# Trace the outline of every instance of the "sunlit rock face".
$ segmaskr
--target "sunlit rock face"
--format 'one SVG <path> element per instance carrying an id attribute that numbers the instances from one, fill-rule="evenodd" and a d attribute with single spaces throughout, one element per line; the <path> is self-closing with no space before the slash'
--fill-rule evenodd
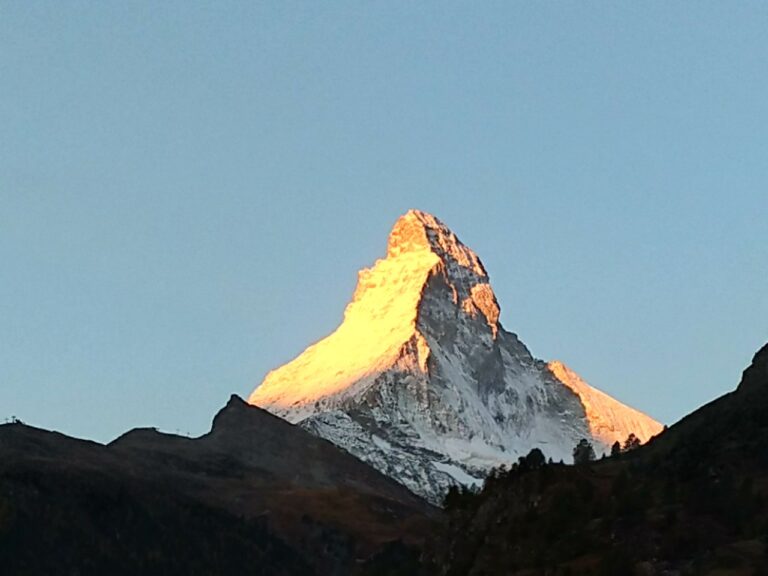
<path id="1" fill-rule="evenodd" d="M 629 432 L 634 433 L 643 443 L 661 431 L 663 427 L 660 423 L 641 412 L 619 402 L 603 392 L 590 386 L 562 362 L 554 361 L 548 363 L 547 367 L 557 380 L 572 390 L 578 397 L 584 408 L 592 437 L 606 445 L 610 445 L 617 441 L 622 442 L 627 438 Z"/>
<path id="2" fill-rule="evenodd" d="M 306 349 L 296 359 L 269 373 L 248 400 L 342 447 L 436 503 L 450 485 L 479 483 L 491 467 L 510 463 L 537 446 L 555 460 L 570 460 L 573 448 L 580 438 L 591 438 L 599 451 L 632 432 L 644 440 L 661 430 L 661 424 L 590 387 L 564 365 L 536 360 L 515 334 L 505 331 L 499 322 L 499 306 L 481 261 L 441 221 L 427 213 L 411 210 L 397 221 L 388 240 L 387 256 L 361 272 L 352 302 L 347 306 L 342 324 L 329 336 Z"/>

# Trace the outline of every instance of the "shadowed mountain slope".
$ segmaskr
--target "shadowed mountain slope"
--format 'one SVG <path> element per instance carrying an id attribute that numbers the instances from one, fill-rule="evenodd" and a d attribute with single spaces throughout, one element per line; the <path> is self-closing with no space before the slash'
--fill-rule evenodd
<path id="1" fill-rule="evenodd" d="M 338 574 L 365 573 L 367 558 L 388 548 L 390 542 L 403 541 L 403 546 L 418 545 L 439 512 L 387 477 L 329 443 L 234 397 L 216 416 L 211 432 L 197 439 L 162 434 L 153 429 L 135 429 L 106 446 L 19 424 L 0 426 L 0 564 L 3 574 Z"/>
<path id="2" fill-rule="evenodd" d="M 756 354 L 737 389 L 693 412 L 646 445 L 616 457 L 577 466 L 543 465 L 534 458 L 490 479 L 480 495 L 454 495 L 448 511 L 450 519 L 442 536 L 435 541 L 436 573 L 455 575 L 506 574 L 597 575 L 756 575 L 768 572 L 768 345 Z"/>
<path id="3" fill-rule="evenodd" d="M 608 451 L 612 443 L 633 433 L 644 441 L 660 431 L 663 425 L 588 385 L 562 363 L 537 360 L 515 334 L 504 329 L 499 320 L 500 309 L 487 273 L 478 256 L 435 216 L 413 209 L 397 220 L 388 238 L 386 256 L 360 272 L 357 286 L 339 327 L 286 364 L 270 372 L 248 400 L 336 444 L 434 502 L 440 502 L 449 487 L 458 484 L 479 484 L 492 467 L 510 463 L 536 446 L 555 459 L 567 458 L 579 439 L 591 438 L 598 452 Z"/>

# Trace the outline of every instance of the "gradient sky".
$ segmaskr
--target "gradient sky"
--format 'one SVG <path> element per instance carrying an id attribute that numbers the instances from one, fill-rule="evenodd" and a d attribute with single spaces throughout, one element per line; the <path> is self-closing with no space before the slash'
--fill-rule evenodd
<path id="1" fill-rule="evenodd" d="M 245 397 L 265 374 L 335 328 L 355 287 L 357 271 L 383 255 L 390 226 L 409 207 L 430 211 L 446 222 L 484 261 L 502 308 L 502 322 L 542 358 L 563 360 L 594 385 L 668 423 L 736 386 L 741 371 L 768 336 L 768 8 L 765 2 L 146 2 L 0 2 L 0 418 L 15 415 L 32 424 L 106 442 L 135 425 L 200 434 L 232 392 Z"/>

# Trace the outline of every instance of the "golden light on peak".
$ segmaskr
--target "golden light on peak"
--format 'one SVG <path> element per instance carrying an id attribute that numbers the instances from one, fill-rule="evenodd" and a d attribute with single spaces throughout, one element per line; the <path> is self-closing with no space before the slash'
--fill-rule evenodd
<path id="1" fill-rule="evenodd" d="M 268 374 L 261 385 L 250 395 L 249 402 L 280 414 L 290 408 L 289 418 L 296 422 L 306 416 L 301 407 L 310 411 L 315 403 L 328 397 L 354 393 L 370 384 L 377 375 L 399 362 L 413 361 L 415 371 L 428 372 L 429 345 L 416 326 L 423 290 L 431 274 L 450 261 L 452 266 L 466 268 L 468 277 L 488 278 L 478 257 L 435 217 L 424 212 L 411 210 L 397 220 L 388 238 L 386 258 L 376 261 L 373 267 L 360 271 L 352 301 L 346 307 L 342 324 L 330 335 L 309 347 L 294 360 Z M 459 305 L 458 296 L 454 302 L 471 315 L 482 313 L 495 335 L 499 312 L 495 297 L 487 281 L 470 286 L 465 300 Z M 405 346 L 413 347 L 415 358 L 401 354 Z"/>

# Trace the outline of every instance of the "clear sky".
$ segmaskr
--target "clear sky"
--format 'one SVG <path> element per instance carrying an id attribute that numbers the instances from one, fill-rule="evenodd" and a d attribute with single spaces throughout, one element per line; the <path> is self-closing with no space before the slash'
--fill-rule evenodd
<path id="1" fill-rule="evenodd" d="M 502 308 L 502 322 L 542 358 L 563 360 L 594 385 L 668 423 L 736 386 L 741 371 L 768 336 L 768 8 L 766 2 L 44 2 L 0 0 L 0 417 L 16 415 L 28 423 L 106 442 L 135 425 L 202 434 L 231 392 L 246 396 L 265 374 L 335 328 L 354 289 L 357 270 L 384 254 L 388 229 L 411 206 L 437 214 L 483 259 Z"/>

